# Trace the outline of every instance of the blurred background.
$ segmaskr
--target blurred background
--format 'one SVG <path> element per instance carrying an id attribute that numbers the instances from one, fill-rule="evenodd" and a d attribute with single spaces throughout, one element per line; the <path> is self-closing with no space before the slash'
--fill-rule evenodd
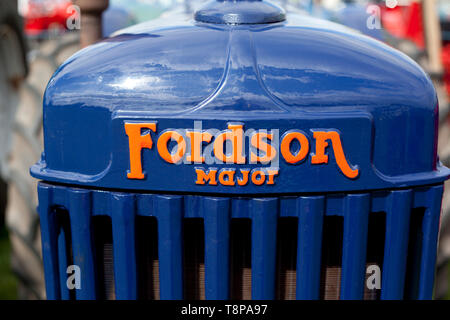
<path id="1" fill-rule="evenodd" d="M 40 243 L 39 218 L 37 214 L 36 181 L 29 176 L 29 167 L 39 159 L 42 148 L 42 97 L 48 81 L 53 73 L 63 61 L 81 48 L 126 27 L 147 21 L 155 26 L 171 24 L 191 19 L 193 12 L 204 0 L 108 0 L 85 0 L 0 0 L 0 299 L 45 299 L 45 292 Z M 448 96 L 450 96 L 450 0 L 276 0 L 290 14 L 308 15 L 339 23 L 384 42 L 402 51 L 420 64 L 434 82 L 439 97 L 440 121 L 438 153 L 441 161 L 450 168 L 450 125 Z M 434 295 L 436 299 L 450 299 L 450 185 L 447 185 L 443 203 L 437 269 Z"/>

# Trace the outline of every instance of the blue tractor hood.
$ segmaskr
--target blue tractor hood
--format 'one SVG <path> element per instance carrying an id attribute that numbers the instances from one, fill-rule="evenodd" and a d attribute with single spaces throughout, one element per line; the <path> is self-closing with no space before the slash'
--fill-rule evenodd
<path id="1" fill-rule="evenodd" d="M 191 20 L 177 26 L 154 28 L 144 24 L 133 27 L 80 51 L 67 60 L 55 73 L 49 83 L 44 98 L 44 134 L 45 150 L 41 159 L 31 170 L 33 176 L 43 180 L 75 185 L 114 189 L 211 193 L 267 194 L 284 192 L 327 192 L 405 187 L 442 182 L 450 172 L 438 162 L 437 154 L 438 101 L 431 80 L 416 63 L 405 55 L 378 41 L 340 26 L 305 16 L 286 14 L 277 6 L 261 1 L 213 1 L 198 11 Z M 234 135 L 233 124 L 245 131 L 241 158 L 246 160 L 229 163 L 187 161 L 191 151 L 188 131 L 216 130 Z M 262 141 L 273 145 L 277 154 L 271 163 L 251 163 L 252 133 L 248 130 L 273 132 L 272 140 L 265 136 Z M 125 128 L 126 123 L 143 125 L 140 134 L 149 138 L 140 148 L 140 153 L 143 177 L 130 177 L 132 144 Z M 167 162 L 159 149 L 161 137 L 167 131 L 178 131 L 183 138 L 172 137 L 166 146 L 170 151 L 172 143 L 178 144 L 171 152 L 181 147 L 180 141 L 186 141 L 184 153 L 177 163 Z M 358 172 L 353 175 L 346 173 L 339 149 L 344 153 L 348 172 Z M 214 142 L 213 138 L 200 144 L 204 151 Z M 240 185 L 247 170 L 250 176 L 246 184 Z M 253 182 L 251 172 L 259 172 Z M 199 184 L 199 172 L 205 173 Z M 324 148 L 324 154 L 319 156 L 320 148 Z M 265 171 L 265 181 L 260 182 Z"/>

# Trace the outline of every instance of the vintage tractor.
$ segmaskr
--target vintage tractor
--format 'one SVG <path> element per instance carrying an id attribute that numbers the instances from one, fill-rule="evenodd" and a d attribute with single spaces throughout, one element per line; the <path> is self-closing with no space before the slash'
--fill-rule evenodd
<path id="1" fill-rule="evenodd" d="M 267 1 L 210 1 L 195 12 L 194 19 L 177 26 L 159 28 L 137 25 L 76 53 L 61 66 L 49 81 L 44 98 L 44 151 L 40 160 L 30 170 L 38 182 L 39 208 L 47 299 L 428 299 L 432 297 L 443 184 L 450 172 L 437 158 L 438 101 L 430 78 L 414 61 L 389 46 L 336 25 L 305 16 L 287 15 L 281 8 Z"/>

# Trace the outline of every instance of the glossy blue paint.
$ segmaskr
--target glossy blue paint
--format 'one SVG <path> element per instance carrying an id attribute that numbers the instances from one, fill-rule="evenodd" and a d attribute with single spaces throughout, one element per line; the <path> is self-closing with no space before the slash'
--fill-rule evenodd
<path id="1" fill-rule="evenodd" d="M 155 214 L 158 220 L 158 241 L 159 263 L 160 285 L 160 296 L 161 300 L 178 300 L 183 298 L 183 280 L 182 257 L 182 206 L 181 197 L 177 196 L 157 196 L 155 203 Z"/>
<path id="2" fill-rule="evenodd" d="M 402 190 L 400 191 L 393 191 L 390 195 L 388 201 L 388 207 L 386 211 L 386 231 L 384 257 L 382 276 L 382 286 L 381 299 L 386 300 L 403 299 L 408 244 L 409 226 L 412 201 L 412 195 L 410 190 Z"/>
<path id="3" fill-rule="evenodd" d="M 256 198 L 251 201 L 252 233 L 252 248 L 251 252 L 252 280 L 252 299 L 256 300 L 260 300 L 275 299 L 276 252 L 277 230 L 278 206 L 278 200 L 274 198 L 264 198 L 260 199 Z"/>
<path id="4" fill-rule="evenodd" d="M 366 267 L 366 256 L 370 202 L 370 194 L 357 194 L 355 195 L 348 195 L 344 207 L 344 219 L 342 265 L 341 287 L 340 292 L 340 299 L 345 300 L 349 300 L 362 299 L 364 291 Z"/>
<path id="5" fill-rule="evenodd" d="M 222 198 L 210 198 L 208 197 L 203 199 L 204 210 L 209 213 L 204 215 L 205 235 L 205 295 L 207 300 L 222 300 L 229 299 L 229 268 L 230 254 L 229 250 L 230 232 L 230 215 L 229 200 Z"/>
<path id="6" fill-rule="evenodd" d="M 88 190 L 70 189 L 68 192 L 68 204 L 67 208 L 69 212 L 70 220 L 72 242 L 73 262 L 80 268 L 81 278 L 81 288 L 75 291 L 77 299 L 96 299 L 96 273 L 94 261 L 93 243 L 91 219 L 91 194 Z"/>
<path id="7" fill-rule="evenodd" d="M 325 197 L 321 196 L 315 196 L 313 197 L 302 197 L 298 198 L 299 214 L 298 239 L 297 254 L 297 269 L 296 298 L 299 300 L 310 300 L 319 299 L 321 263 L 322 235 L 323 221 L 325 210 Z"/>
<path id="8" fill-rule="evenodd" d="M 253 0 L 247 1 L 239 0 L 235 1 L 231 0 L 214 0 L 209 2 L 198 10 L 195 14 L 195 20 L 199 22 L 218 24 L 230 24 L 234 25 L 245 24 L 265 24 L 285 21 L 285 13 L 283 9 L 269 2 L 258 0 Z"/>
<path id="9" fill-rule="evenodd" d="M 58 228 L 56 224 L 56 218 L 52 211 L 53 205 L 54 203 L 52 197 L 52 187 L 41 184 L 38 190 L 39 207 L 38 208 L 40 218 L 42 249 L 44 269 L 46 292 L 46 296 L 48 300 L 55 300 L 61 298 L 60 293 L 59 263 L 58 246 L 57 242 Z"/>
<path id="10" fill-rule="evenodd" d="M 402 299 L 403 295 L 411 209 L 424 208 L 418 299 L 431 298 L 443 180 L 448 178 L 450 171 L 439 163 L 436 152 L 438 111 L 435 89 L 421 68 L 406 56 L 379 42 L 330 23 L 288 13 L 285 21 L 282 10 L 263 1 L 212 2 L 197 13 L 196 19 L 175 27 L 147 28 L 146 24 L 134 27 L 79 52 L 67 60 L 56 72 L 48 84 L 44 99 L 44 152 L 41 159 L 30 171 L 33 176 L 41 180 L 38 189 L 47 295 L 49 299 L 69 298 L 63 272 L 70 258 L 64 249 L 66 238 L 59 230 L 56 207 L 69 211 L 72 240 L 73 261 L 82 267 L 82 289 L 75 292 L 77 300 L 99 298 L 92 221 L 94 216 L 110 216 L 112 223 L 115 289 L 118 300 L 138 298 L 135 225 L 137 216 L 151 216 L 157 219 L 160 299 L 183 299 L 183 226 L 185 219 L 200 218 L 205 222 L 205 295 L 207 299 L 229 299 L 230 226 L 231 220 L 246 218 L 252 220 L 251 241 L 252 299 L 275 299 L 276 293 L 277 224 L 280 217 L 298 217 L 296 299 L 319 299 L 320 292 L 323 221 L 326 216 L 342 216 L 344 220 L 341 289 L 341 299 L 361 299 L 363 295 L 369 215 L 386 211 L 386 234 L 382 273 L 381 299 Z M 243 124 L 245 129 L 266 129 L 281 137 L 288 131 L 301 130 L 307 137 L 310 147 L 305 160 L 293 166 L 280 157 L 276 168 L 280 171 L 273 184 L 235 186 L 196 184 L 195 168 L 236 169 L 268 168 L 266 164 L 172 164 L 165 162 L 156 150 L 158 137 L 167 129 L 198 129 L 198 120 L 204 129 L 225 130 L 230 122 Z M 150 132 L 154 147 L 141 150 L 145 179 L 127 179 L 130 167 L 128 138 L 124 129 L 124 122 L 157 122 L 157 130 Z M 346 160 L 361 172 L 356 178 L 348 179 L 338 167 L 331 142 L 326 150 L 328 164 L 312 164 L 311 157 L 317 151 L 313 133 L 319 130 L 336 130 L 340 135 Z M 244 147 L 247 159 L 250 151 Z"/>
<path id="11" fill-rule="evenodd" d="M 401 53 L 382 43 L 332 24 L 304 16 L 288 15 L 286 21 L 266 24 L 216 24 L 191 21 L 178 27 L 152 28 L 137 26 L 78 52 L 60 67 L 49 82 L 44 99 L 44 135 L 45 151 L 40 161 L 30 170 L 34 177 L 48 181 L 116 189 L 248 194 L 264 194 L 286 192 L 327 192 L 404 187 L 442 182 L 450 172 L 438 162 L 436 151 L 436 128 L 438 116 L 436 93 L 429 78 L 417 64 Z M 317 166 L 312 164 L 309 158 L 299 165 L 292 165 L 279 158 L 280 175 L 274 185 L 231 187 L 195 184 L 194 164 L 175 165 L 165 162 L 157 153 L 156 140 L 165 129 L 194 129 L 194 121 L 202 121 L 203 129 L 225 130 L 229 122 L 242 122 L 245 129 L 279 129 L 280 137 L 286 130 L 299 129 L 310 135 L 314 129 L 334 128 L 340 132 L 345 153 L 351 164 L 359 167 L 361 174 L 357 179 L 348 179 L 338 170 L 331 149 L 329 164 Z M 146 176 L 144 180 L 128 179 L 129 161 L 128 139 L 124 129 L 124 121 L 157 121 L 157 131 L 151 134 L 155 147 L 142 150 L 143 166 Z M 231 167 L 226 164 L 213 164 L 219 169 Z M 309 136 L 311 147 L 310 153 L 314 153 L 314 140 Z M 290 179 L 285 176 L 298 176 L 302 179 Z M 247 164 L 250 169 L 260 164 Z M 245 5 L 254 5 L 261 2 L 255 1 Z"/>
<path id="12" fill-rule="evenodd" d="M 438 236 L 439 232 L 440 212 L 443 190 L 443 186 L 434 186 L 428 195 L 429 207 L 426 209 L 422 225 L 422 246 L 420 270 L 419 287 L 418 299 L 422 300 L 427 299 L 427 300 L 432 299 L 435 270 L 434 264 L 429 262 L 436 260 Z"/>
<path id="13" fill-rule="evenodd" d="M 383 269 L 382 291 L 384 299 L 394 299 L 403 297 L 404 263 L 407 252 L 406 243 L 409 219 L 408 205 L 412 208 L 427 208 L 423 226 L 423 242 L 419 298 L 431 298 L 435 261 L 437 221 L 440 214 L 440 198 L 442 186 L 424 186 L 416 188 L 398 191 L 372 191 L 366 195 L 349 193 L 327 194 L 320 196 L 280 196 L 276 198 L 208 197 L 187 194 L 183 196 L 152 194 L 127 193 L 134 201 L 135 215 L 157 217 L 158 221 L 161 299 L 183 299 L 182 250 L 182 219 L 203 218 L 205 222 L 205 269 L 206 275 L 205 292 L 208 299 L 226 297 L 229 290 L 224 279 L 230 275 L 225 262 L 227 247 L 226 239 L 227 219 L 253 218 L 256 234 L 252 240 L 252 247 L 260 253 L 254 255 L 256 269 L 257 297 L 274 298 L 274 270 L 274 246 L 277 217 L 299 217 L 299 227 L 297 273 L 297 299 L 319 299 L 322 226 L 324 216 L 342 215 L 351 219 L 360 225 L 365 225 L 365 217 L 351 214 L 349 203 L 360 205 L 363 213 L 369 203 L 369 212 L 385 211 L 388 215 L 386 238 L 386 246 Z M 38 188 L 39 194 L 43 249 L 47 295 L 49 299 L 60 299 L 59 261 L 66 257 L 59 257 L 56 242 L 57 228 L 51 208 L 57 207 L 70 208 L 69 195 L 75 189 L 40 182 Z M 112 216 L 112 205 L 116 200 L 116 193 L 93 189 L 88 191 L 91 199 L 90 207 L 78 213 L 80 221 L 91 216 Z M 349 245 L 343 267 L 345 271 L 351 267 L 360 270 L 362 244 L 354 243 Z M 357 292 L 365 280 L 355 275 L 355 283 L 348 287 L 349 292 Z M 347 237 L 353 236 L 364 242 L 361 235 L 365 230 L 347 228 Z M 352 248 L 359 252 L 360 260 L 353 259 L 349 253 Z M 130 261 L 115 260 L 126 269 Z M 93 255 L 93 248 L 86 248 L 85 256 Z M 115 284 L 120 287 L 123 281 L 131 281 L 124 277 Z M 213 243 L 215 231 L 217 244 Z M 259 259 L 260 254 L 267 258 Z M 220 280 L 219 273 L 225 277 Z M 214 270 L 215 263 L 219 269 Z"/>
<path id="14" fill-rule="evenodd" d="M 133 196 L 128 194 L 113 193 L 112 198 L 112 221 L 114 269 L 115 291 L 116 299 L 120 300 L 137 299 L 137 280 L 136 261 L 135 228 L 135 202 Z"/>

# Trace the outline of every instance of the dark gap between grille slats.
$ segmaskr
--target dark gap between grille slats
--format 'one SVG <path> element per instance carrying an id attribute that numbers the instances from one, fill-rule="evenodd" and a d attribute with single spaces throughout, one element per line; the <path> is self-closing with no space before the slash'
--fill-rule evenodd
<path id="1" fill-rule="evenodd" d="M 136 221 L 137 270 L 138 278 L 138 299 L 156 300 L 160 300 L 159 264 L 158 255 L 158 242 L 157 219 L 154 217 L 149 217 L 137 216 Z"/>
<path id="2" fill-rule="evenodd" d="M 379 282 L 381 286 L 381 278 L 384 255 L 386 224 L 386 212 L 372 212 L 369 216 L 368 236 L 367 245 L 366 272 L 370 266 L 377 266 L 380 271 L 379 278 L 380 276 Z M 374 286 L 376 283 L 374 271 L 368 270 L 372 272 L 366 273 L 364 288 L 364 300 L 379 300 L 381 295 L 381 289 L 373 288 L 368 286 L 368 279 Z"/>
<path id="3" fill-rule="evenodd" d="M 342 258 L 343 232 L 343 217 L 339 216 L 325 216 L 324 221 L 323 229 L 321 274 L 320 289 L 320 297 L 324 300 L 338 300 L 340 295 L 340 290 Z"/>
<path id="4" fill-rule="evenodd" d="M 183 251 L 184 275 L 184 298 L 190 300 L 205 300 L 205 280 L 204 257 L 204 221 L 200 218 L 187 218 L 183 220 L 183 239 L 184 237 L 183 245 L 184 253 Z"/>
<path id="5" fill-rule="evenodd" d="M 408 251 L 405 278 L 404 295 L 404 299 L 418 299 L 420 269 L 422 246 L 423 233 L 422 228 L 422 224 L 425 211 L 425 208 L 415 208 L 411 211 L 409 232 Z"/>
<path id="6" fill-rule="evenodd" d="M 53 210 L 56 216 L 56 220 L 59 230 L 58 241 L 64 241 L 64 248 L 58 254 L 65 254 L 65 260 L 63 257 L 59 257 L 59 263 L 63 265 L 60 266 L 60 271 L 62 274 L 60 275 L 61 283 L 60 283 L 62 291 L 68 292 L 68 296 L 64 297 L 63 292 L 61 296 L 67 299 L 75 300 L 75 289 L 68 289 L 67 281 L 69 276 L 70 276 L 67 272 L 67 267 L 73 264 L 73 258 L 72 243 L 71 234 L 70 217 L 68 212 L 65 208 L 57 207 Z"/>
<path id="7" fill-rule="evenodd" d="M 231 220 L 230 229 L 230 298 L 233 300 L 251 300 L 251 254 L 252 220 L 245 218 L 237 218 Z"/>
<path id="8" fill-rule="evenodd" d="M 93 225 L 95 244 L 95 253 L 97 269 L 97 277 L 98 281 L 97 286 L 98 290 L 98 299 L 103 300 L 115 300 L 114 270 L 113 257 L 112 225 L 111 218 L 107 216 L 97 216 L 93 218 Z"/>
<path id="9" fill-rule="evenodd" d="M 297 250 L 298 218 L 281 218 L 278 220 L 277 241 L 277 272 L 276 299 L 285 300 L 296 300 L 296 282 Z"/>

